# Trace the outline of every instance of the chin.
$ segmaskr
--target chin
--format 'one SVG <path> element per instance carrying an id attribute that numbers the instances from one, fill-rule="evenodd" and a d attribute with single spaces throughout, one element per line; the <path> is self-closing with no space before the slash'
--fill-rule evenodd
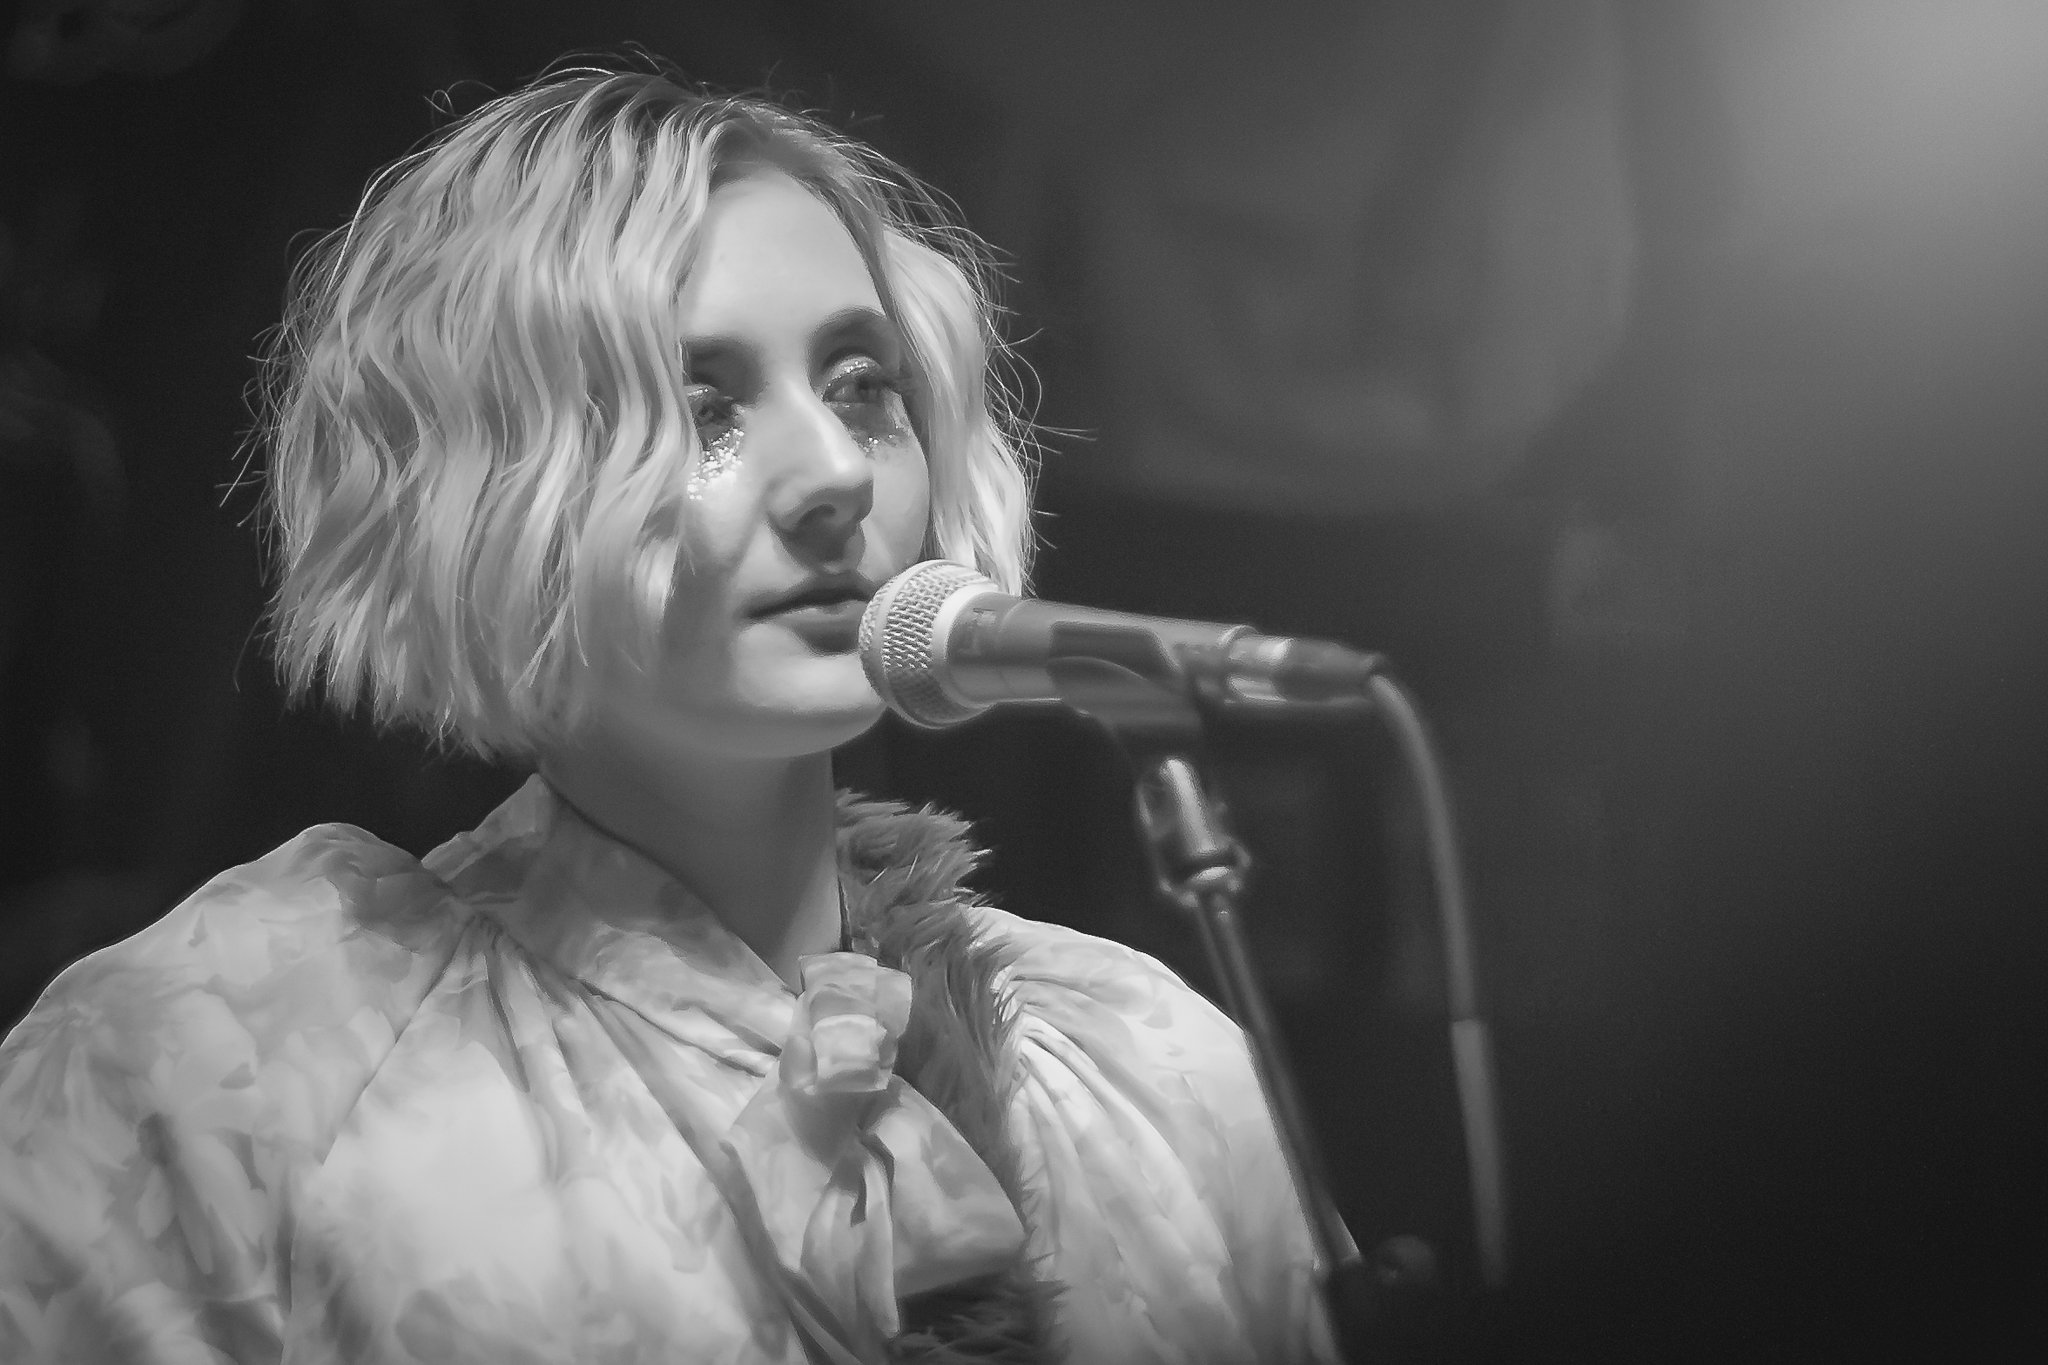
<path id="1" fill-rule="evenodd" d="M 745 719 L 734 731 L 746 733 L 748 750 L 764 755 L 791 756 L 828 751 L 860 737 L 879 722 L 885 710 L 853 656 L 838 656 L 777 677 L 777 685 L 748 700 Z"/>
<path id="2" fill-rule="evenodd" d="M 787 718 L 791 732 L 813 735 L 824 742 L 815 747 L 832 748 L 856 738 L 865 733 L 880 721 L 885 708 L 872 691 L 864 687 L 862 696 L 818 703 L 798 709 Z"/>
<path id="3" fill-rule="evenodd" d="M 614 717 L 632 743 L 660 750 L 673 745 L 744 759 L 782 759 L 829 752 L 861 736 L 876 725 L 885 711 L 854 653 L 795 656 L 785 653 L 741 659 L 720 678 L 671 679 L 668 687 L 637 698 Z"/>
<path id="4" fill-rule="evenodd" d="M 737 726 L 725 745 L 738 756 L 769 759 L 796 758 L 831 752 L 865 734 L 879 722 L 883 709 L 878 701 L 870 708 L 859 711 L 809 711 L 795 715 L 758 716 L 742 729 Z"/>

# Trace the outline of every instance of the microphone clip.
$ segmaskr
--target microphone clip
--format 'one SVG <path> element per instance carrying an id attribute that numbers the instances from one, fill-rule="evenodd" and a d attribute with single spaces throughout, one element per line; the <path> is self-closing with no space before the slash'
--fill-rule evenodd
<path id="1" fill-rule="evenodd" d="M 1220 894 L 1234 901 L 1243 895 L 1252 860 L 1248 849 L 1227 827 L 1223 801 L 1205 791 L 1191 763 L 1183 756 L 1164 756 L 1141 766 L 1136 785 L 1136 808 L 1156 888 L 1163 897 L 1199 918 L 1207 898 Z"/>

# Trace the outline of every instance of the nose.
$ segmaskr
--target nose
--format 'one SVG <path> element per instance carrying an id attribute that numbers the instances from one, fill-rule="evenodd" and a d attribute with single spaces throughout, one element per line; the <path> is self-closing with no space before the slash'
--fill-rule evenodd
<path id="1" fill-rule="evenodd" d="M 804 388 L 771 414 L 762 434 L 772 466 L 768 513 L 778 532 L 809 556 L 826 560 L 842 556 L 871 510 L 874 490 L 872 464 L 851 433 L 819 396 Z"/>

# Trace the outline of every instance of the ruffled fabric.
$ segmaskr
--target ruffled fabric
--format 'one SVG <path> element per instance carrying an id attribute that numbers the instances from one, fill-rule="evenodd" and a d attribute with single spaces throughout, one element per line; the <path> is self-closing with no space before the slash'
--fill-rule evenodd
<path id="1" fill-rule="evenodd" d="M 1025 1245 L 1024 1228 L 1010 1200 L 977 1153 L 933 1104 L 894 1075 L 897 1045 L 911 1013 L 911 978 L 859 953 L 841 952 L 801 960 L 802 990 L 772 1083 L 758 1090 L 726 1135 L 750 1183 L 782 1265 L 798 1268 L 860 1359 L 877 1361 L 900 1330 L 898 1299 L 990 1276 L 1014 1262 Z"/>
<path id="2" fill-rule="evenodd" d="M 797 994 L 660 869 L 588 826 L 537 781 L 424 863 L 348 827 L 325 826 L 210 884 L 149 929 L 72 967 L 0 1047 L 0 1361 L 512 1363 L 698 1360 L 794 1365 L 844 1350 L 857 1360 L 1207 1364 L 1331 1361 L 1308 1242 L 1239 1034 L 1159 964 L 1117 945 L 980 906 L 961 888 L 976 856 L 957 821 L 849 801 L 840 833 L 854 952 L 814 959 Z"/>

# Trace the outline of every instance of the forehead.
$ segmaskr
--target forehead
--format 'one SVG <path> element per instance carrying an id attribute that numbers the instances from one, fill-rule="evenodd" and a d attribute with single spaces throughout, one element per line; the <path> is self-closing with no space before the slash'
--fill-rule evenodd
<path id="1" fill-rule="evenodd" d="M 768 341 L 778 332 L 800 331 L 854 307 L 881 310 L 880 296 L 853 236 L 828 206 L 787 174 L 765 170 L 725 184 L 712 193 L 699 247 L 679 300 L 682 325 L 686 335 L 748 337 Z"/>

